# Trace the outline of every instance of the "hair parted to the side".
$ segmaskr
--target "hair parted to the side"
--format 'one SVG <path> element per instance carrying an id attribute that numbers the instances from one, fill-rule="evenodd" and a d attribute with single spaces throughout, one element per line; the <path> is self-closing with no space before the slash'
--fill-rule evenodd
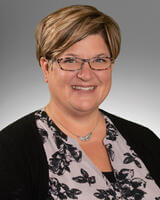
<path id="1" fill-rule="evenodd" d="M 96 9 L 95 7 L 87 5 L 73 5 L 58 10 L 50 14 L 41 21 L 38 25 L 36 29 L 35 37 L 36 41 L 36 55 L 39 62 L 41 57 L 44 57 L 49 60 L 52 58 L 56 58 L 73 44 L 81 40 L 89 35 L 99 33 L 103 36 L 108 47 L 112 58 L 115 60 L 119 54 L 121 42 L 121 36 L 119 27 L 117 23 L 109 16 Z"/>

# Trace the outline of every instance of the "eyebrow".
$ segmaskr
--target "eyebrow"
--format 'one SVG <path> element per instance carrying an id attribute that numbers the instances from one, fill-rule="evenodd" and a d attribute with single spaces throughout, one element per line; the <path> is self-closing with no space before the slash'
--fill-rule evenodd
<path id="1" fill-rule="evenodd" d="M 77 57 L 81 57 L 78 55 L 73 53 L 69 53 L 64 55 L 65 56 L 70 56 Z M 101 54 L 98 54 L 91 58 L 95 58 L 101 56 L 108 56 L 104 53 L 99 53 Z M 110 57 L 109 55 L 108 57 Z"/>

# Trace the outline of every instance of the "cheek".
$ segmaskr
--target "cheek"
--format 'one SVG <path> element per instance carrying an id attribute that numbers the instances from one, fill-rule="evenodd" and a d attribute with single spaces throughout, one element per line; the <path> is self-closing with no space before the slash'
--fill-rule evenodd
<path id="1" fill-rule="evenodd" d="M 101 76 L 102 85 L 101 96 L 102 94 L 101 98 L 104 99 L 105 99 L 110 91 L 112 80 L 112 73 L 110 72 L 108 73 L 104 73 L 102 77 Z"/>
<path id="2" fill-rule="evenodd" d="M 66 89 L 67 87 L 71 85 L 71 80 L 72 80 L 74 76 L 73 73 L 66 73 L 65 71 L 58 69 L 56 69 L 52 71 L 49 76 L 48 81 L 49 88 L 53 90 L 57 90 L 55 91 L 59 90 L 59 92 Z"/>
<path id="3" fill-rule="evenodd" d="M 101 77 L 100 78 L 101 83 L 102 81 L 102 85 L 105 85 L 103 86 L 107 88 L 111 85 L 112 79 L 112 73 L 110 72 L 106 72 L 108 73 L 103 73 Z"/>
<path id="4" fill-rule="evenodd" d="M 112 73 L 109 73 L 108 77 L 107 75 L 107 79 L 106 81 L 110 86 L 112 82 Z"/>

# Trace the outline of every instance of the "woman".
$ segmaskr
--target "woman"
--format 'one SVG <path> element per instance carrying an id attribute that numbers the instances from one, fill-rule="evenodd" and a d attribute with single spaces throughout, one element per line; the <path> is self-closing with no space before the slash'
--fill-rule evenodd
<path id="1" fill-rule="evenodd" d="M 41 67 L 50 92 L 50 100 L 47 106 L 28 115 L 22 118 L 1 131 L 0 138 L 0 199 L 6 200 L 9 199 L 40 200 L 51 199 L 78 199 L 82 200 L 107 199 L 125 199 L 129 200 L 134 199 L 156 200 L 160 199 L 160 165 L 157 161 L 160 151 L 160 141 L 151 131 L 146 128 L 115 116 L 99 109 L 99 106 L 107 96 L 111 88 L 112 71 L 115 61 L 119 53 L 121 40 L 119 27 L 113 19 L 91 6 L 81 5 L 74 5 L 59 10 L 49 15 L 43 19 L 37 27 L 36 32 L 36 46 L 37 58 Z"/>

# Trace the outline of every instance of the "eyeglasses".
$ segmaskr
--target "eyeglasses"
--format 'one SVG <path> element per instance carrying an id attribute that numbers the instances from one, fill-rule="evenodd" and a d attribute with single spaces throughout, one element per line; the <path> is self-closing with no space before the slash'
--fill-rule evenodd
<path id="1" fill-rule="evenodd" d="M 114 61 L 114 59 L 110 57 L 95 57 L 90 59 L 86 59 L 74 57 L 66 57 L 62 58 L 55 59 L 52 61 L 57 61 L 57 62 L 62 70 L 67 71 L 72 71 L 81 70 L 83 67 L 85 62 L 87 62 L 92 70 L 102 71 L 103 70 L 107 70 L 111 65 Z"/>

